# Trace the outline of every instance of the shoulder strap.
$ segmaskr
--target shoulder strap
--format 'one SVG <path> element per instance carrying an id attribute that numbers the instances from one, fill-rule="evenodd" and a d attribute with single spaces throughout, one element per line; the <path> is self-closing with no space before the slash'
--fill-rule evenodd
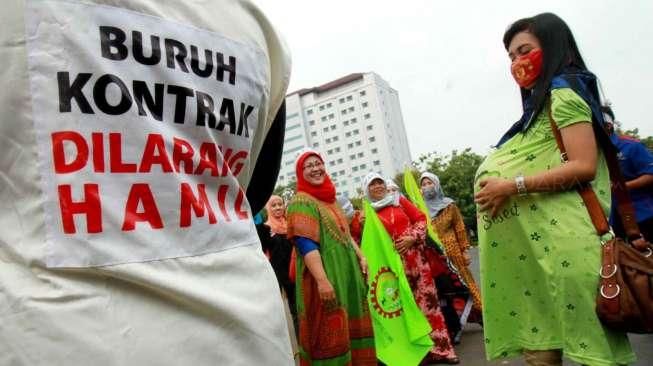
<path id="1" fill-rule="evenodd" d="M 612 188 L 612 193 L 616 196 L 617 210 L 622 221 L 623 226 L 629 239 L 637 239 L 642 236 L 637 225 L 631 200 L 625 187 L 625 181 L 622 175 L 618 162 L 616 149 L 607 136 L 604 131 L 598 131 L 595 126 L 595 133 L 604 154 L 608 166 Z M 610 231 L 608 221 L 603 211 L 596 195 L 589 183 L 584 183 L 576 187 L 587 209 L 594 227 L 599 235 L 604 235 Z M 561 152 L 561 159 L 563 163 L 568 161 L 567 153 L 562 138 L 560 131 L 552 116 L 552 106 L 551 99 L 549 96 L 548 103 L 548 116 L 552 131 L 558 147 Z"/>

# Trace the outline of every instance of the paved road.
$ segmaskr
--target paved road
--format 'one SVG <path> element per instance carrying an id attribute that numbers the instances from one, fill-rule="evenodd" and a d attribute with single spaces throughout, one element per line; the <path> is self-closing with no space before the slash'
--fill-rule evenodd
<path id="1" fill-rule="evenodd" d="M 460 345 L 456 346 L 457 352 L 461 360 L 461 365 L 468 366 L 483 366 L 487 365 L 498 366 L 502 366 L 506 365 L 513 366 L 521 366 L 526 364 L 520 359 L 512 359 L 503 361 L 487 362 L 485 358 L 483 336 L 482 328 L 475 324 L 469 324 L 466 329 Z M 649 366 L 653 365 L 653 335 L 630 335 L 631 342 L 639 361 L 632 366 Z M 477 278 L 479 277 L 478 252 L 473 247 L 472 252 L 473 261 L 472 266 L 473 275 Z M 565 361 L 564 366 L 576 365 L 573 362 Z"/>

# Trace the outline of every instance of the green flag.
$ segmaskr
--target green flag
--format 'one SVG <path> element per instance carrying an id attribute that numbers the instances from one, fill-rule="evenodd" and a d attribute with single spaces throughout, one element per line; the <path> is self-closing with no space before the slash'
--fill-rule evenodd
<path id="1" fill-rule="evenodd" d="M 432 347 L 433 343 L 429 335 L 432 329 L 428 321 L 416 303 L 404 272 L 401 258 L 394 248 L 393 242 L 374 210 L 365 200 L 365 221 L 362 239 L 362 250 L 367 259 L 369 275 L 368 280 L 369 289 L 368 298 L 373 324 L 377 357 L 389 366 L 415 366 L 420 362 Z"/>
<path id="2" fill-rule="evenodd" d="M 444 251 L 444 249 L 441 244 L 439 238 L 432 225 L 430 216 L 424 200 L 420 189 L 410 169 L 407 168 L 404 174 L 404 186 L 408 197 L 410 201 L 414 204 L 426 215 L 427 219 L 427 232 L 430 238 Z"/>

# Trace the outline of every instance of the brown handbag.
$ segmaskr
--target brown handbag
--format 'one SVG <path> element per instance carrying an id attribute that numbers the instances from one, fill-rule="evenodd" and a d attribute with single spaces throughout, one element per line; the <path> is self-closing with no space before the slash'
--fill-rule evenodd
<path id="1" fill-rule="evenodd" d="M 623 239 L 615 236 L 602 209 L 597 197 L 589 183 L 579 185 L 577 189 L 587 209 L 597 233 L 601 238 L 602 250 L 602 264 L 599 270 L 600 281 L 596 302 L 596 311 L 599 318 L 609 328 L 621 331 L 635 333 L 653 333 L 653 246 L 643 238 L 636 223 L 633 206 L 625 186 L 625 182 L 618 163 L 616 149 L 604 131 L 595 127 L 595 134 L 606 159 L 612 185 L 612 192 L 616 197 L 617 207 L 627 238 Z M 567 156 L 560 132 L 551 114 L 551 102 L 549 98 L 548 112 L 549 120 L 564 164 L 567 160 Z"/>

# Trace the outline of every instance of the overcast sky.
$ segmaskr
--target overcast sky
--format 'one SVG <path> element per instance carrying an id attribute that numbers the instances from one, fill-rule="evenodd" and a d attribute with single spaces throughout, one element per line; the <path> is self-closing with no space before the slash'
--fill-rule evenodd
<path id="1" fill-rule="evenodd" d="M 469 147 L 482 155 L 522 113 L 518 89 L 509 72 L 509 60 L 502 44 L 503 33 L 510 23 L 520 18 L 548 11 L 556 13 L 567 22 L 575 36 L 587 65 L 600 78 L 617 116 L 625 128 L 638 127 L 642 136 L 653 135 L 653 0 L 616 1 L 598 0 L 569 1 L 431 1 L 339 0 L 320 1 L 306 0 L 258 0 L 259 5 L 284 36 L 292 53 L 293 63 L 290 91 L 319 85 L 354 72 L 376 72 L 398 91 L 412 156 L 416 158 L 422 154 L 434 151 L 448 154 L 451 150 Z"/>

